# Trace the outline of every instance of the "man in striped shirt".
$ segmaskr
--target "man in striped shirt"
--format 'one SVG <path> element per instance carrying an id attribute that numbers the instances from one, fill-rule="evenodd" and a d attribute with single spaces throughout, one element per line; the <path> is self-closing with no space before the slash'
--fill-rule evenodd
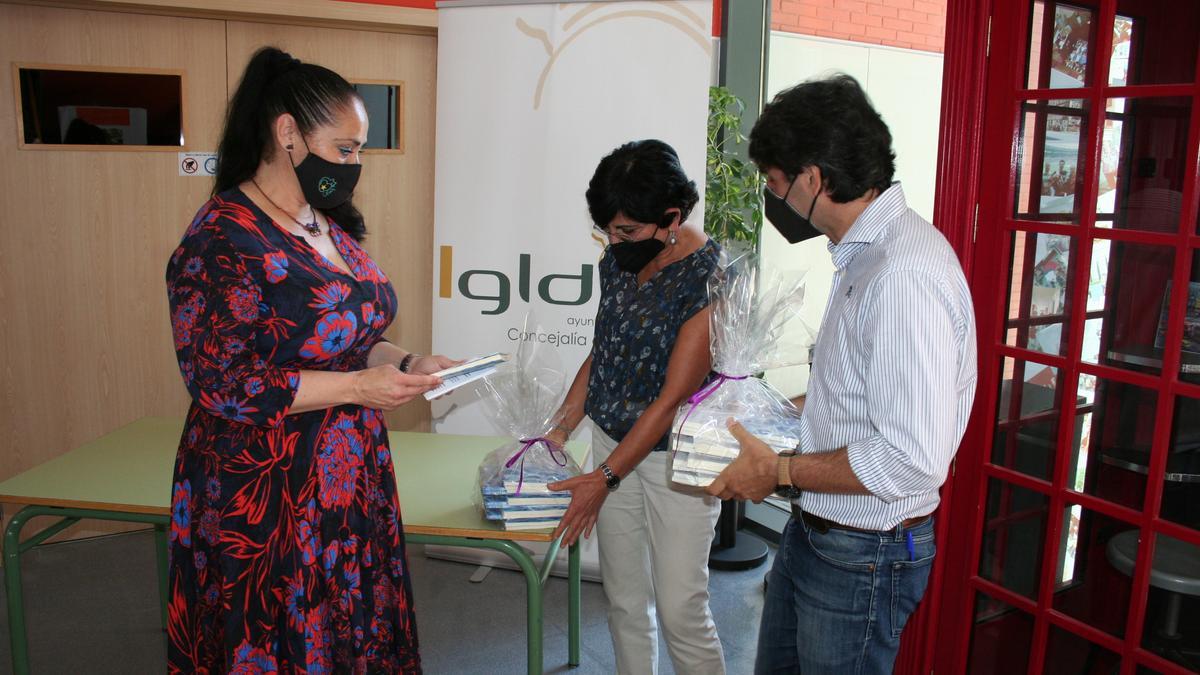
<path id="1" fill-rule="evenodd" d="M 977 364 L 974 320 L 969 289 L 952 247 L 932 225 L 908 208 L 901 186 L 893 182 L 894 164 L 890 132 L 854 78 L 842 75 L 798 85 L 779 94 L 763 111 L 751 134 L 750 155 L 767 178 L 767 216 L 791 242 L 818 234 L 827 235 L 836 274 L 815 348 L 796 452 L 778 456 L 733 420 L 730 426 L 743 451 L 708 490 L 719 497 L 758 500 L 777 490 L 792 498 L 792 512 L 770 574 L 758 646 L 756 673 L 890 673 L 903 627 L 925 591 L 935 549 L 932 518 L 950 464 L 965 429 L 974 394 Z"/>

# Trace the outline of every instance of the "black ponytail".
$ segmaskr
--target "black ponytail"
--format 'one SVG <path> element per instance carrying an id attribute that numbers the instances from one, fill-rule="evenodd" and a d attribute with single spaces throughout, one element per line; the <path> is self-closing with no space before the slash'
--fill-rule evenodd
<path id="1" fill-rule="evenodd" d="M 280 114 L 288 113 L 293 116 L 301 133 L 308 134 L 318 127 L 332 123 L 338 110 L 360 97 L 351 84 L 335 72 L 321 66 L 302 62 L 275 47 L 264 47 L 253 55 L 228 106 L 225 124 L 218 150 L 218 158 L 213 193 L 217 194 L 233 188 L 253 177 L 262 161 L 274 153 L 273 124 Z M 362 241 L 366 233 L 363 217 L 350 199 L 341 205 L 323 212 L 356 241 Z"/>

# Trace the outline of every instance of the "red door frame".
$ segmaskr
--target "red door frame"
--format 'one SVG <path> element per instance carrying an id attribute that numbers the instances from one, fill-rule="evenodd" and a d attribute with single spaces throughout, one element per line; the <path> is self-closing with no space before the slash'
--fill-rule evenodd
<path id="1" fill-rule="evenodd" d="M 987 465 L 999 377 L 997 362 L 1002 355 L 1020 359 L 1026 351 L 998 345 L 1007 305 L 997 301 L 1006 290 L 1011 236 L 1011 196 L 1019 168 L 1014 148 L 1020 112 L 1017 92 L 1023 88 L 1028 1 L 949 0 L 935 223 L 956 249 L 973 288 L 980 346 L 981 367 L 975 407 L 951 477 L 943 491 L 938 536 L 940 553 L 925 601 L 906 634 L 897 673 L 965 673 L 976 589 L 983 588 L 1000 601 L 1029 610 L 1034 619 L 1032 672 L 1040 672 L 1049 625 L 1063 626 L 1126 658 L 1121 673 L 1130 675 L 1141 664 L 1169 673 L 1187 672 L 1140 647 L 1154 536 L 1139 551 L 1124 639 L 1116 638 L 1052 610 L 1053 585 L 1043 583 L 1036 603 L 978 578 L 978 552 L 988 477 L 999 477 L 1018 487 L 1033 487 L 1049 495 L 1049 513 L 1060 514 L 1066 503 L 1079 504 L 1098 513 L 1121 517 L 1142 528 L 1196 543 L 1198 533 L 1157 517 L 1163 491 L 1162 480 L 1148 480 L 1144 511 L 1138 512 L 1063 489 L 1075 412 L 1068 405 L 1060 424 L 1053 486 L 1002 467 Z M 1184 85 L 1146 85 L 1117 89 L 1090 88 L 1082 95 L 1090 101 L 1083 203 L 1094 203 L 1104 98 L 1123 94 L 1192 96 L 1193 102 L 1187 150 L 1188 175 L 1183 196 L 1183 219 L 1189 225 L 1170 235 L 1123 230 L 1105 232 L 1112 240 L 1175 246 L 1172 307 L 1166 343 L 1181 341 L 1184 312 L 1177 310 L 1185 297 L 1193 252 L 1200 240 L 1190 223 L 1195 222 L 1200 134 L 1200 80 Z M 1112 380 L 1145 386 L 1160 394 L 1149 476 L 1164 475 L 1175 395 L 1200 396 L 1200 387 L 1179 381 L 1179 352 L 1168 350 L 1162 368 L 1168 377 L 1143 376 L 1107 366 L 1088 366 L 1086 370 Z M 1057 367 L 1070 392 L 1079 374 L 1080 346 L 1077 339 L 1065 357 L 1036 356 L 1038 361 Z M 1035 231 L 1079 235 L 1095 226 L 1090 214 L 1077 226 L 1038 224 Z M 1047 519 L 1046 551 L 1056 550 L 1062 518 Z M 1099 1 L 1098 27 L 1110 26 L 1115 12 L 1115 0 Z M 988 26 L 994 44 L 1004 45 L 1009 58 L 987 60 Z M 1087 283 L 1076 283 L 1071 291 L 1075 308 L 1086 307 Z M 1107 58 L 1093 58 L 1094 82 L 1107 82 Z M 1112 32 L 1100 28 L 1096 54 L 1108 55 Z M 1063 96 L 1063 91 L 1031 90 L 1019 96 L 1043 100 Z M 1076 309 L 1068 335 L 1078 335 L 1083 327 L 1084 313 Z M 1046 578 L 1057 556 L 1046 554 L 1038 578 Z M 1081 246 L 1083 261 L 1071 263 L 1087 270 L 1090 247 Z M 983 165 L 983 157 L 1010 158 Z M 985 114 L 993 133 L 983 136 Z M 978 203 L 978 237 L 974 236 Z"/>
<path id="2" fill-rule="evenodd" d="M 993 0 L 948 0 L 947 5 L 937 176 L 933 223 L 946 237 L 958 255 L 965 274 L 971 279 L 975 255 L 974 232 L 980 180 L 982 145 L 982 124 L 989 17 Z M 952 672 L 936 664 L 936 657 L 945 646 L 942 622 L 944 599 L 956 597 L 962 584 L 946 583 L 960 576 L 946 573 L 955 568 L 956 557 L 970 548 L 959 545 L 959 534 L 978 508 L 979 496 L 973 489 L 956 491 L 957 480 L 953 478 L 942 487 L 936 534 L 939 547 L 925 597 L 906 627 L 894 672 L 901 675 L 927 674 L 935 668 L 940 672 Z M 981 453 L 968 451 L 972 432 L 969 427 L 954 466 L 952 476 L 962 475 L 965 465 L 976 461 Z"/>

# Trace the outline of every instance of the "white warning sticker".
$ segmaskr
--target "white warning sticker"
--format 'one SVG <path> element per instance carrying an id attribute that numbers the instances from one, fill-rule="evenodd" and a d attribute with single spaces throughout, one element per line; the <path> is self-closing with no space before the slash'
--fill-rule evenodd
<path id="1" fill-rule="evenodd" d="M 178 164 L 179 176 L 195 176 L 210 177 L 216 174 L 217 154 L 212 152 L 180 152 L 178 156 Z"/>

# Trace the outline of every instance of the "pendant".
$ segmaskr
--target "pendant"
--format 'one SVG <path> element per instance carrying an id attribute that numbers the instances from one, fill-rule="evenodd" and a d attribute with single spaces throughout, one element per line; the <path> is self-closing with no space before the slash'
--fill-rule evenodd
<path id="1" fill-rule="evenodd" d="M 301 224 L 307 232 L 312 238 L 317 238 L 321 236 L 321 230 L 320 226 L 316 221 L 310 224 L 302 223 Z"/>

